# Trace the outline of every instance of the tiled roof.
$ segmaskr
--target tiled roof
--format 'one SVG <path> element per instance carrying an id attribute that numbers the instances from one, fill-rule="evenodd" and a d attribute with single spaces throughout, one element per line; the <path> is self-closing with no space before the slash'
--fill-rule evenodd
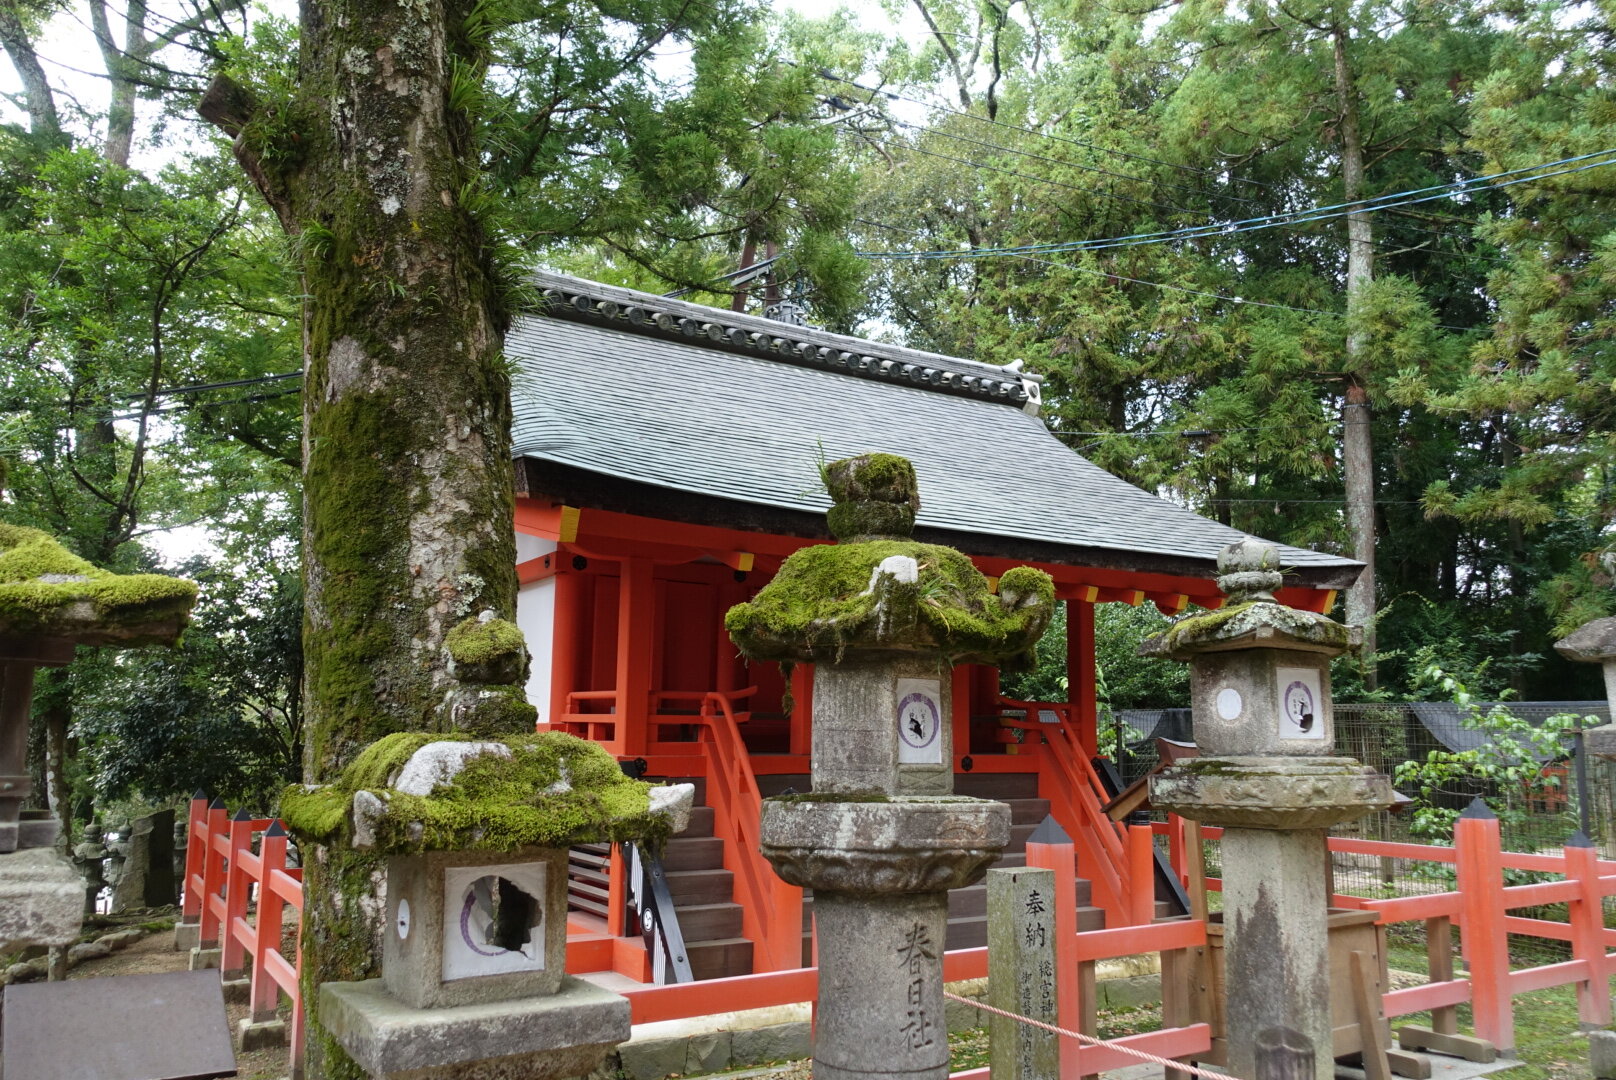
<path id="1" fill-rule="evenodd" d="M 818 331 L 555 275 L 542 275 L 540 285 L 551 298 L 547 314 L 520 318 L 507 336 L 506 351 L 514 363 L 514 453 L 642 484 L 789 510 L 822 512 L 829 504 L 818 483 L 817 463 L 866 451 L 891 452 L 912 459 L 920 482 L 922 507 L 917 527 L 1119 553 L 1137 552 L 1194 562 L 1210 577 L 1217 550 L 1246 535 L 1146 492 L 1100 469 L 1059 442 L 1025 407 L 1038 385 L 1007 369 Z M 1281 555 L 1286 565 L 1351 577 L 1358 563 L 1336 556 L 1286 546 Z"/>

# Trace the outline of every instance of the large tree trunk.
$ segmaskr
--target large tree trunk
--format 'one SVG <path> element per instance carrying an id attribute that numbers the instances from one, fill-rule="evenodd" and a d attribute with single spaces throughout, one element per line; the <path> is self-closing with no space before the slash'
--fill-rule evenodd
<path id="1" fill-rule="evenodd" d="M 471 0 L 311 0 L 303 5 L 299 99 L 290 106 L 297 122 L 276 126 L 297 141 L 262 154 L 246 124 L 260 106 L 234 85 L 217 79 L 202 104 L 203 115 L 237 136 L 237 155 L 305 251 L 305 632 L 306 780 L 327 783 L 367 742 L 398 730 L 531 730 L 532 714 L 514 685 L 508 695 L 482 695 L 452 678 L 443 640 L 451 626 L 486 609 L 510 619 L 516 593 L 508 379 L 502 363 L 502 315 L 484 233 L 461 195 L 478 189 L 471 117 L 451 108 L 451 79 L 481 78 L 483 57 L 461 34 Z M 348 1076 L 351 1064 L 319 1025 L 317 984 L 376 976 L 379 865 L 352 852 L 334 848 L 313 852 L 308 864 L 308 906 L 302 931 L 304 1000 L 311 1009 L 310 1075 Z"/>
<path id="2" fill-rule="evenodd" d="M 1371 407 L 1365 385 L 1369 343 L 1358 319 L 1372 276 L 1373 235 L 1371 221 L 1366 213 L 1354 213 L 1347 216 L 1347 307 L 1350 327 L 1345 344 L 1346 383 L 1343 410 L 1343 467 L 1347 522 L 1353 546 L 1353 556 L 1366 567 L 1346 596 L 1346 621 L 1364 628 L 1365 686 L 1371 690 L 1378 684 L 1374 656 L 1376 647 L 1375 524 Z M 1346 56 L 1346 29 L 1338 24 L 1333 33 L 1335 78 L 1340 108 L 1340 132 L 1344 202 L 1352 203 L 1361 198 L 1364 178 L 1364 153 L 1359 123 L 1358 102 Z"/>

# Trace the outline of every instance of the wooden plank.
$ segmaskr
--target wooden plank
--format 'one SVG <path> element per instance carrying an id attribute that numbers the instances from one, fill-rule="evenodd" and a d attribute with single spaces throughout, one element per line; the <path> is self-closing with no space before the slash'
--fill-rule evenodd
<path id="1" fill-rule="evenodd" d="M 1400 1046 L 1406 1050 L 1427 1050 L 1459 1057 L 1469 1061 L 1486 1064 L 1495 1061 L 1498 1055 L 1495 1047 L 1485 1040 L 1463 1035 L 1438 1032 L 1421 1025 L 1407 1025 L 1398 1029 L 1397 1035 Z"/>
<path id="2" fill-rule="evenodd" d="M 1353 950 L 1350 957 L 1351 977 L 1354 995 L 1361 1057 L 1367 1080 L 1391 1080 L 1391 1071 L 1386 1051 L 1389 1035 L 1382 1010 L 1381 989 L 1376 973 L 1374 959 L 1368 951 Z"/>
<path id="3" fill-rule="evenodd" d="M 1447 982 L 1390 991 L 1384 997 L 1385 1012 L 1389 1017 L 1432 1010 L 1444 1006 L 1461 1004 L 1470 1001 L 1472 989 L 1468 979 L 1458 979 Z"/>
<path id="4" fill-rule="evenodd" d="M 1451 921 L 1443 916 L 1426 921 L 1426 934 L 1429 978 L 1432 983 L 1452 981 L 1454 973 L 1451 927 Z M 1432 1027 L 1436 1032 L 1446 1034 L 1457 1034 L 1457 1006 L 1447 1005 L 1431 1009 Z"/>

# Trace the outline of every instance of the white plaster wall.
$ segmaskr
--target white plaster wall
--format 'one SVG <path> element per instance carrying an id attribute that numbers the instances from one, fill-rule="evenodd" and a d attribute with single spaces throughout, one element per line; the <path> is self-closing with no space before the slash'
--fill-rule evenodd
<path id="1" fill-rule="evenodd" d="M 538 709 L 538 720 L 540 724 L 549 722 L 555 603 L 555 578 L 550 577 L 538 582 L 520 587 L 517 599 L 516 624 L 523 631 L 531 658 L 531 672 L 526 687 L 527 701 Z M 557 546 L 553 541 L 516 533 L 517 561 L 521 563 L 554 552 Z"/>

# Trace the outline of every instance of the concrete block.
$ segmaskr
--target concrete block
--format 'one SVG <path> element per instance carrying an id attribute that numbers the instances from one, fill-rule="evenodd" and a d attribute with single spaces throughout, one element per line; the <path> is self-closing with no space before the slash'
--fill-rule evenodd
<path id="1" fill-rule="evenodd" d="M 223 999 L 228 1003 L 238 1004 L 247 1002 L 250 998 L 251 984 L 251 978 L 236 978 L 222 980 Z"/>
<path id="2" fill-rule="evenodd" d="M 174 951 L 187 952 L 198 947 L 199 943 L 199 923 L 189 923 L 181 922 L 174 927 Z"/>
<path id="3" fill-rule="evenodd" d="M 197 947 L 191 950 L 188 970 L 194 971 L 209 969 L 216 969 L 220 966 L 222 950 L 216 947 L 205 949 Z"/>
<path id="4" fill-rule="evenodd" d="M 319 1013 L 328 1033 L 373 1077 L 404 1073 L 412 1080 L 483 1075 L 543 1080 L 582 1076 L 594 1070 L 608 1051 L 631 1033 L 630 1007 L 626 998 L 567 976 L 556 994 L 541 998 L 426 1009 L 412 1008 L 387 993 L 380 979 L 354 983 L 324 983 L 319 989 Z"/>
<path id="5" fill-rule="evenodd" d="M 1162 1000 L 1160 976 L 1147 974 L 1099 982 L 1096 987 L 1100 1007 L 1113 1010 L 1122 1009 L 1131 1009 L 1160 1004 Z"/>
<path id="6" fill-rule="evenodd" d="M 794 1022 L 751 1029 L 738 1029 L 731 1032 L 732 1052 L 732 1063 L 737 1066 L 759 1064 L 767 1062 L 805 1059 L 811 1055 L 811 1035 L 809 1022 Z"/>
<path id="7" fill-rule="evenodd" d="M 682 1071 L 688 1076 L 722 1071 L 729 1067 L 732 1053 L 731 1033 L 726 1030 L 691 1036 L 688 1041 L 685 1067 Z"/>
<path id="8" fill-rule="evenodd" d="M 255 1022 L 248 1018 L 244 1018 L 239 1022 L 237 1030 L 237 1048 L 239 1053 L 247 1053 L 262 1049 L 287 1045 L 287 1023 L 279 1019 Z"/>
<path id="9" fill-rule="evenodd" d="M 1589 1050 L 1592 1075 L 1599 1080 L 1616 1080 L 1616 1031 L 1602 1030 L 1589 1032 Z"/>
<path id="10" fill-rule="evenodd" d="M 681 1075 L 688 1071 L 686 1065 L 688 1057 L 690 1038 L 681 1036 L 668 1038 L 642 1039 L 623 1044 L 618 1050 L 621 1071 L 633 1080 L 660 1080 L 671 1075 Z"/>

